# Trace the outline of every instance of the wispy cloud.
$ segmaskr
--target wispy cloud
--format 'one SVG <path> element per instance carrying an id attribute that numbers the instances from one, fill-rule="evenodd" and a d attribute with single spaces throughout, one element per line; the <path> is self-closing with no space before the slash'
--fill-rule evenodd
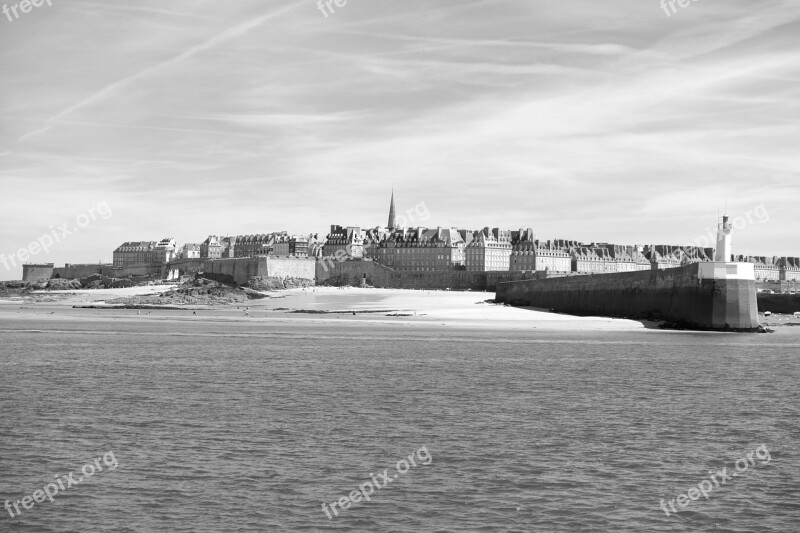
<path id="1" fill-rule="evenodd" d="M 56 191 L 59 201 L 44 207 L 34 201 L 2 199 L 2 228 L 25 228 L 27 218 L 65 217 L 62 205 L 80 205 L 88 191 L 115 198 L 114 230 L 96 227 L 92 242 L 79 243 L 67 260 L 101 256 L 121 240 L 168 233 L 186 241 L 202 240 L 208 232 L 322 231 L 332 223 L 371 225 L 385 220 L 386 197 L 393 182 L 400 205 L 426 201 L 434 225 L 534 227 L 540 236 L 623 242 L 685 242 L 714 221 L 718 206 L 741 212 L 763 202 L 771 213 L 770 223 L 737 234 L 738 250 L 766 254 L 796 254 L 798 182 L 796 139 L 800 137 L 800 4 L 791 0 L 708 0 L 667 19 L 657 3 L 638 0 L 532 2 L 525 0 L 354 2 L 325 19 L 312 1 L 244 0 L 225 5 L 209 0 L 138 0 L 118 6 L 75 0 L 4 28 L 0 109 L 0 174 L 5 182 Z M 25 239 L 10 231 L 0 237 L 12 247 Z"/>

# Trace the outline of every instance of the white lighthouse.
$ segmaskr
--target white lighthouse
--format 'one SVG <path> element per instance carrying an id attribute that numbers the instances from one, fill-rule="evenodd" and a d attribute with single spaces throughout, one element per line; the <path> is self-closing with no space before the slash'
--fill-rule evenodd
<path id="1" fill-rule="evenodd" d="M 732 226 L 727 215 L 724 215 L 722 220 L 718 226 L 718 231 L 717 240 L 714 257 L 714 261 L 719 262 L 730 262 L 732 254 L 731 244 Z"/>

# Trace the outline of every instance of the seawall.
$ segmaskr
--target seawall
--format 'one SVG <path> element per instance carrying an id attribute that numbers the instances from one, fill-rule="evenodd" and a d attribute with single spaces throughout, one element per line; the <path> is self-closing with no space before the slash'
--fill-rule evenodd
<path id="1" fill-rule="evenodd" d="M 671 269 L 521 281 L 498 284 L 496 301 L 513 305 L 529 306 L 577 315 L 662 319 L 690 329 L 752 331 L 759 328 L 753 265 L 745 263 L 699 263 Z"/>
<path id="2" fill-rule="evenodd" d="M 766 312 L 792 314 L 796 312 L 800 312 L 800 294 L 771 294 L 759 293 L 757 297 L 759 311 Z"/>
<path id="3" fill-rule="evenodd" d="M 363 284 L 379 288 L 413 289 L 424 290 L 461 290 L 494 291 L 500 282 L 542 278 L 546 276 L 544 272 L 500 271 L 486 271 L 482 272 L 466 271 L 397 271 L 368 259 L 362 260 L 348 260 L 340 262 L 333 259 L 321 259 L 316 263 L 316 277 L 318 285 L 323 283 L 340 286 L 359 286 Z"/>
<path id="4" fill-rule="evenodd" d="M 162 278 L 173 278 L 183 274 L 209 273 L 228 278 L 241 285 L 246 284 L 251 277 L 265 277 L 296 278 L 313 280 L 315 276 L 315 259 L 269 256 L 260 256 L 253 258 L 208 259 L 189 259 L 173 261 L 165 266 L 162 273 Z"/>

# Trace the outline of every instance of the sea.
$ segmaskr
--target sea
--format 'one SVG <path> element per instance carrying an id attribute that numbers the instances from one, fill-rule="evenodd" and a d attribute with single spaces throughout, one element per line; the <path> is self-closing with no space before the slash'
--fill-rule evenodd
<path id="1" fill-rule="evenodd" d="M 453 531 L 800 532 L 800 328 L 783 328 L 771 335 L 660 331 L 505 331 L 492 327 L 407 327 L 341 320 L 248 321 L 226 319 L 162 320 L 155 314 L 141 320 L 52 320 L 43 325 L 7 316 L 0 323 L 0 505 L 0 532 L 121 532 L 316 531 L 445 532 Z M 713 487 L 698 496 L 697 487 L 705 481 Z"/>

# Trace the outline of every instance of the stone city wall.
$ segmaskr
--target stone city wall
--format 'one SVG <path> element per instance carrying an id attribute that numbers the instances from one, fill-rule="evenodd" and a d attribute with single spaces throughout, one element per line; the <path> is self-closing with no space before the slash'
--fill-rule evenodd
<path id="1" fill-rule="evenodd" d="M 732 330 L 752 331 L 758 327 L 755 279 L 746 279 L 746 274 L 736 274 L 737 269 L 748 270 L 743 264 L 708 263 L 703 265 L 694 264 L 670 269 L 524 281 L 499 284 L 496 297 L 497 302 L 548 309 L 570 314 L 581 315 L 661 319 L 695 329 Z M 725 277 L 725 268 L 733 269 L 733 274 Z"/>

